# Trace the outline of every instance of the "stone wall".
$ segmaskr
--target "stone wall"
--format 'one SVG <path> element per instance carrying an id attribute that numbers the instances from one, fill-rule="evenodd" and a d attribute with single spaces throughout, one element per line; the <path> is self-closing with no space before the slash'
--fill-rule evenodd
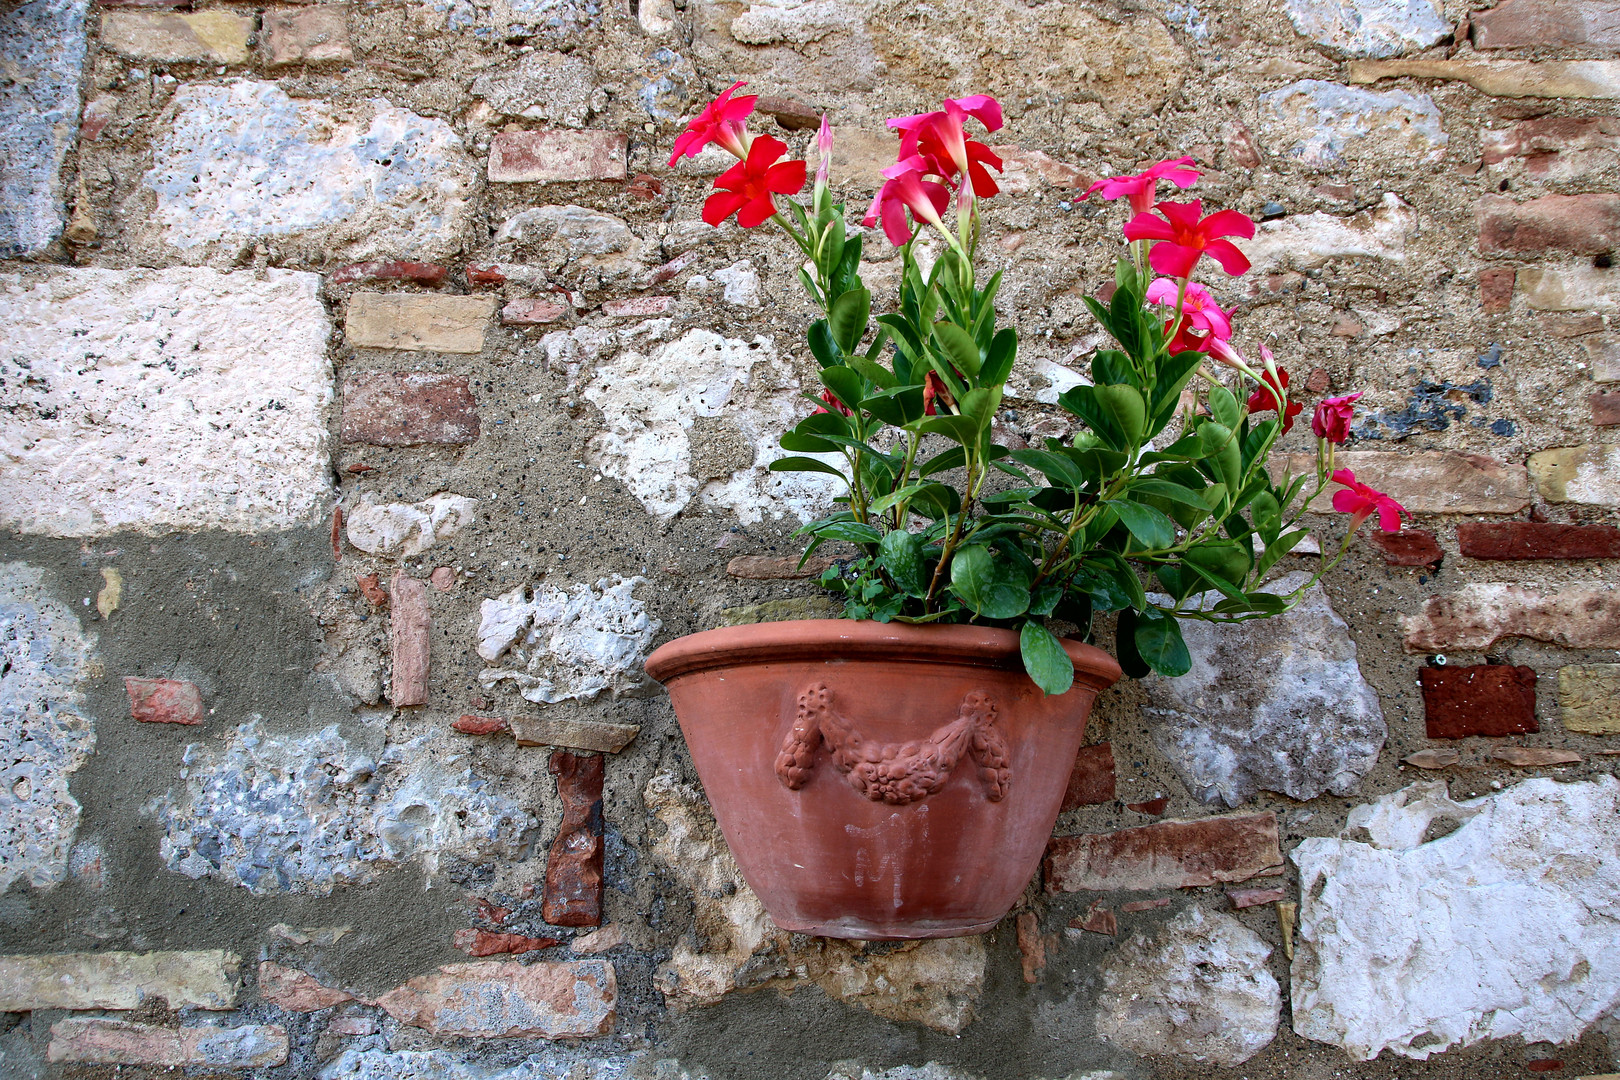
<path id="1" fill-rule="evenodd" d="M 1612 0 L 1241 2 L 731 0 L 3 0 L 0 10 L 0 653 L 0 1076 L 143 1076 L 174 1066 L 282 1079 L 894 1080 L 1570 1076 L 1612 1072 L 1620 989 L 1620 445 L 1620 268 L 1620 14 Z M 1041 876 L 1002 927 L 982 937 L 867 947 L 778 931 L 741 878 L 710 815 L 668 704 L 639 668 L 652 646 L 699 628 L 830 611 L 793 566 L 792 528 L 828 505 L 832 488 L 765 470 L 814 377 L 794 251 L 781 237 L 698 220 L 717 155 L 664 166 L 683 119 L 737 77 L 765 96 L 760 122 L 802 154 L 822 110 L 837 124 L 835 185 L 862 210 L 895 146 L 882 121 L 973 91 L 1002 98 L 1007 171 L 986 244 L 1024 347 L 1001 424 L 1009 439 L 1065 433 L 1055 396 L 1084 377 L 1099 335 L 1080 298 L 1109 279 L 1121 209 L 1079 199 L 1094 178 L 1187 153 L 1206 171 L 1199 193 L 1259 220 L 1249 277 L 1215 284 L 1247 343 L 1267 339 L 1308 396 L 1366 390 L 1347 464 L 1414 512 L 1409 534 L 1355 539 L 1348 561 L 1283 620 L 1191 635 L 1191 674 L 1119 685 L 1101 699 Z M 898 260 L 877 242 L 867 280 L 892 296 Z M 1326 512 L 1309 519 L 1325 549 L 1344 527 Z M 1283 449 L 1310 452 L 1303 424 Z"/>

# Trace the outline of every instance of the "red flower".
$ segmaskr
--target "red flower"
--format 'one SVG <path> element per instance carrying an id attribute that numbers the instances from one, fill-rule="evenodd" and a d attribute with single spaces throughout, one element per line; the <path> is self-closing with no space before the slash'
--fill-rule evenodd
<path id="1" fill-rule="evenodd" d="M 1405 509 L 1391 497 L 1355 480 L 1354 473 L 1348 469 L 1339 469 L 1332 474 L 1331 480 L 1345 486 L 1346 490 L 1338 491 L 1333 495 L 1332 504 L 1334 510 L 1351 514 L 1350 531 L 1354 532 L 1366 518 L 1377 513 L 1382 531 L 1390 533 L 1399 531 L 1402 517 L 1407 515 Z"/>
<path id="2" fill-rule="evenodd" d="M 883 171 L 887 180 L 876 196 L 863 221 L 864 226 L 873 227 L 881 216 L 884 233 L 895 247 L 903 246 L 911 239 L 911 228 L 906 219 L 907 208 L 918 221 L 938 226 L 943 224 L 942 215 L 949 203 L 949 192 L 943 185 L 922 178 L 933 169 L 920 155 L 914 155 Z"/>
<path id="3" fill-rule="evenodd" d="M 1182 189 L 1192 186 L 1200 175 L 1200 171 L 1192 167 L 1193 160 L 1190 156 L 1177 159 L 1161 161 L 1139 174 L 1128 176 L 1117 176 L 1094 183 L 1081 198 L 1088 198 L 1091 194 L 1100 192 L 1103 199 L 1110 201 L 1127 196 L 1134 211 L 1141 214 L 1150 210 L 1155 198 L 1157 182 L 1160 178 L 1167 179 Z"/>
<path id="4" fill-rule="evenodd" d="M 921 155 L 931 167 L 927 170 L 950 181 L 959 174 L 966 174 L 977 197 L 989 197 L 998 193 L 999 188 L 985 166 L 1001 171 L 1003 161 L 985 145 L 967 138 L 964 123 L 970 116 L 979 119 L 988 131 L 996 131 L 1003 125 L 1000 104 L 989 95 L 975 95 L 961 99 L 945 99 L 942 111 L 890 119 L 887 124 L 901 132 L 900 156 L 902 160 Z"/>
<path id="5" fill-rule="evenodd" d="M 1162 219 L 1147 212 L 1139 213 L 1124 226 L 1124 235 L 1130 240 L 1150 239 L 1160 241 L 1150 250 L 1149 261 L 1154 270 L 1173 278 L 1188 278 L 1202 255 L 1209 254 L 1229 275 L 1240 275 L 1249 269 L 1250 262 L 1235 245 L 1221 237 L 1229 236 L 1253 237 L 1255 229 L 1253 221 L 1243 214 L 1233 210 L 1223 210 L 1201 219 L 1201 200 L 1185 204 L 1159 202 L 1155 208 L 1165 215 Z"/>
<path id="6" fill-rule="evenodd" d="M 845 406 L 833 393 L 829 388 L 820 393 L 820 399 L 836 409 L 840 413 L 847 417 L 853 415 L 852 410 Z M 823 407 L 818 407 L 813 414 L 829 413 L 830 409 Z"/>
<path id="7" fill-rule="evenodd" d="M 931 370 L 926 373 L 923 391 L 923 398 L 925 409 L 925 415 L 937 415 L 936 402 L 942 402 L 947 408 L 954 403 L 954 399 L 937 373 Z"/>
<path id="8" fill-rule="evenodd" d="M 1287 399 L 1286 392 L 1289 381 L 1289 374 L 1285 369 L 1278 367 L 1275 380 L 1270 369 L 1262 373 L 1262 384 L 1253 391 L 1247 401 L 1249 413 L 1280 410 L 1286 400 L 1286 411 L 1283 415 L 1282 433 L 1286 434 L 1292 427 L 1296 416 L 1304 410 L 1299 402 Z"/>
<path id="9" fill-rule="evenodd" d="M 801 190 L 806 182 L 806 163 L 800 160 L 776 162 L 788 150 L 784 143 L 767 134 L 754 138 L 746 157 L 716 179 L 715 186 L 719 190 L 706 201 L 702 214 L 703 221 L 717 226 L 734 213 L 738 214 L 738 224 L 746 228 L 752 228 L 770 219 L 776 212 L 773 194 L 793 194 Z"/>
<path id="10" fill-rule="evenodd" d="M 749 95 L 732 99 L 732 93 L 747 83 L 739 81 L 722 93 L 693 120 L 676 140 L 668 165 L 672 168 L 682 156 L 694 157 L 711 142 L 716 143 L 740 159 L 747 158 L 748 148 L 743 122 L 754 110 L 758 95 Z"/>
<path id="11" fill-rule="evenodd" d="M 1209 351 L 1213 342 L 1229 340 L 1232 333 L 1229 314 L 1221 309 L 1207 289 L 1195 282 L 1188 282 L 1182 295 L 1181 326 L 1167 346 L 1170 356 L 1185 351 Z M 1179 291 L 1177 283 L 1160 277 L 1151 283 L 1145 294 L 1146 302 L 1174 307 Z M 1170 334 L 1177 321 L 1173 318 L 1165 323 L 1165 333 Z"/>
<path id="12" fill-rule="evenodd" d="M 1311 424 L 1312 431 L 1320 438 L 1335 444 L 1342 444 L 1348 441 L 1350 424 L 1354 414 L 1352 403 L 1362 396 L 1362 392 L 1349 395 L 1325 399 L 1317 405 Z"/>

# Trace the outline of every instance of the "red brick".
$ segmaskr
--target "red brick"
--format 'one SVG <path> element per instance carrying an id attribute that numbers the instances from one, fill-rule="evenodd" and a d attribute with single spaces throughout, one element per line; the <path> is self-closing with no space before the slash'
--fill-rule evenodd
<path id="1" fill-rule="evenodd" d="M 187 1066 L 240 1069 L 276 1066 L 287 1062 L 290 1045 L 286 1030 L 278 1026 L 256 1025 L 229 1028 L 204 1026 L 175 1029 L 109 1018 L 68 1018 L 51 1026 L 47 1058 L 52 1063 L 131 1065 L 167 1068 Z"/>
<path id="2" fill-rule="evenodd" d="M 671 296 L 645 296 L 605 302 L 601 305 L 603 313 L 611 317 L 648 317 L 666 313 L 674 307 L 675 301 Z"/>
<path id="3" fill-rule="evenodd" d="M 626 186 L 626 193 L 644 201 L 650 201 L 664 194 L 664 186 L 662 181 L 658 178 L 649 174 L 639 173 Z"/>
<path id="4" fill-rule="evenodd" d="M 501 285 L 506 283 L 507 277 L 498 264 L 480 267 L 469 264 L 465 271 L 467 281 L 470 287 L 481 285 Z"/>
<path id="5" fill-rule="evenodd" d="M 349 4 L 322 3 L 302 10 L 264 11 L 260 36 L 262 53 L 267 64 L 271 66 L 346 62 L 353 59 L 348 29 Z"/>
<path id="6" fill-rule="evenodd" d="M 286 967 L 270 961 L 264 961 L 258 965 L 258 990 L 260 998 L 288 1012 L 303 1013 L 316 1011 L 354 1000 L 355 996 L 342 990 L 325 986 L 308 973 L 299 969 Z"/>
<path id="7" fill-rule="evenodd" d="M 1044 862 L 1048 891 L 1104 891 L 1194 887 L 1240 881 L 1277 871 L 1283 863 L 1275 813 L 1261 813 L 1166 821 L 1108 833 L 1053 837 Z"/>
<path id="8" fill-rule="evenodd" d="M 1234 123 L 1229 126 L 1225 140 L 1225 149 L 1232 162 L 1240 167 L 1250 169 L 1256 168 L 1262 164 L 1262 159 L 1250 131 L 1242 123 Z"/>
<path id="9" fill-rule="evenodd" d="M 699 256 L 698 251 L 689 251 L 655 268 L 651 273 L 650 280 L 652 284 L 659 284 L 672 280 L 696 262 Z"/>
<path id="10" fill-rule="evenodd" d="M 1555 748 L 1510 746 L 1501 746 L 1492 751 L 1490 757 L 1516 767 L 1542 767 L 1558 765 L 1577 764 L 1584 760 L 1579 753 Z"/>
<path id="11" fill-rule="evenodd" d="M 1470 14 L 1471 35 L 1475 48 L 1482 49 L 1530 47 L 1539 45 L 1620 47 L 1620 8 L 1611 0 L 1506 0 L 1492 8 Z"/>
<path id="12" fill-rule="evenodd" d="M 1535 254 L 1558 251 L 1581 255 L 1603 255 L 1620 246 L 1620 194 L 1583 194 L 1579 195 L 1550 195 L 1519 203 L 1503 196 L 1489 195 L 1476 202 L 1476 218 L 1479 229 L 1479 248 L 1482 253 L 1510 252 Z"/>
<path id="13" fill-rule="evenodd" d="M 819 128 L 822 115 L 815 108 L 807 104 L 791 98 L 770 96 L 761 96 L 756 103 L 756 109 L 760 113 L 772 116 L 786 130 L 813 130 Z"/>
<path id="14" fill-rule="evenodd" d="M 448 274 L 446 267 L 430 263 L 398 261 L 375 260 L 346 265 L 332 272 L 327 279 L 330 284 L 373 283 L 388 281 L 406 281 L 424 285 L 438 285 L 444 282 Z"/>
<path id="15" fill-rule="evenodd" d="M 458 949 L 474 957 L 485 957 L 494 955 L 519 954 L 546 949 L 560 944 L 560 939 L 551 937 L 537 938 L 502 932 L 494 932 L 473 928 L 466 928 L 454 932 L 452 944 Z"/>
<path id="16" fill-rule="evenodd" d="M 431 622 L 424 583 L 397 570 L 390 583 L 391 609 L 391 661 L 392 669 L 390 701 L 396 707 L 426 705 L 431 643 Z"/>
<path id="17" fill-rule="evenodd" d="M 813 556 L 805 561 L 801 569 L 798 557 L 738 556 L 727 562 L 727 573 L 734 578 L 757 580 L 787 580 L 817 577 L 834 561 L 830 558 Z"/>
<path id="18" fill-rule="evenodd" d="M 378 575 L 374 574 L 356 574 L 357 585 L 368 602 L 376 606 L 386 606 L 389 598 L 386 590 L 381 587 Z"/>
<path id="19" fill-rule="evenodd" d="M 379 998 L 377 1004 L 401 1023 L 419 1027 L 435 1035 L 480 1038 L 582 1038 L 611 1032 L 618 998 L 614 966 L 603 960 L 522 963 L 507 961 L 481 960 L 443 966 L 434 974 L 416 977 Z"/>
<path id="20" fill-rule="evenodd" d="M 1067 926 L 1076 929 L 1111 936 L 1117 935 L 1117 919 L 1114 913 L 1103 905 L 1103 901 L 1099 900 L 1093 903 L 1084 916 L 1071 919 Z"/>
<path id="21" fill-rule="evenodd" d="M 1515 521 L 1496 523 L 1471 522 L 1458 525 L 1457 533 L 1461 554 L 1472 558 L 1503 560 L 1620 558 L 1620 527 Z"/>
<path id="22" fill-rule="evenodd" d="M 1167 907 L 1173 902 L 1169 897 L 1149 900 L 1134 901 L 1121 904 L 1120 911 L 1126 913 L 1134 913 Z"/>
<path id="23" fill-rule="evenodd" d="M 1141 813 L 1152 816 L 1162 816 L 1168 807 L 1169 799 L 1163 795 L 1148 800 L 1126 804 L 1127 808 L 1135 812 Z"/>
<path id="24" fill-rule="evenodd" d="M 1566 314 L 1550 314 L 1542 316 L 1539 321 L 1542 329 L 1548 336 L 1561 339 L 1577 338 L 1601 332 L 1604 328 L 1603 316 L 1595 314 L 1570 315 Z"/>
<path id="25" fill-rule="evenodd" d="M 557 779 L 558 796 L 564 807 L 564 817 L 551 847 L 546 868 L 543 914 L 546 922 L 555 926 L 596 926 L 601 924 L 604 862 L 602 800 L 605 759 L 599 755 L 584 755 L 558 749 L 551 754 L 548 769 Z"/>
<path id="26" fill-rule="evenodd" d="M 1620 147 L 1620 117 L 1573 118 L 1565 117 L 1544 117 L 1524 120 L 1504 131 L 1480 131 L 1483 157 L 1486 164 L 1496 164 L 1512 157 L 1549 163 L 1560 153 Z"/>
<path id="27" fill-rule="evenodd" d="M 1235 908 L 1241 909 L 1284 900 L 1287 894 L 1283 888 L 1246 888 L 1242 889 L 1228 889 L 1227 894 Z"/>
<path id="28" fill-rule="evenodd" d="M 446 375 L 418 372 L 402 373 L 365 372 L 349 375 L 344 382 L 341 435 L 344 442 L 386 446 L 433 445 L 461 445 L 477 441 L 481 431 L 476 404 L 466 376 Z"/>
<path id="29" fill-rule="evenodd" d="M 1020 951 L 1023 981 L 1030 984 L 1038 982 L 1040 973 L 1046 965 L 1045 944 L 1040 933 L 1039 919 L 1035 912 L 1027 911 L 1019 914 L 1016 920 L 1016 940 Z"/>
<path id="30" fill-rule="evenodd" d="M 1478 280 L 1482 310 L 1487 313 L 1502 313 L 1509 309 L 1515 284 L 1516 270 L 1512 268 L 1492 268 L 1481 271 L 1478 276 Z"/>
<path id="31" fill-rule="evenodd" d="M 132 718 L 140 722 L 191 725 L 202 724 L 204 713 L 199 689 L 189 681 L 162 678 L 125 677 L 124 681 Z"/>
<path id="32" fill-rule="evenodd" d="M 622 180 L 626 177 L 626 136 L 619 132 L 598 130 L 540 130 L 497 133 L 492 140 L 487 175 L 492 182 L 548 182 Z"/>
<path id="33" fill-rule="evenodd" d="M 1067 811 L 1082 805 L 1106 804 L 1115 798 L 1115 766 L 1110 743 L 1104 742 L 1080 748 L 1070 776 L 1061 809 Z"/>
<path id="34" fill-rule="evenodd" d="M 1535 673 L 1530 667 L 1501 665 L 1474 665 L 1467 666 L 1425 667 L 1419 670 L 1419 681 L 1424 702 L 1426 733 L 1430 739 L 1458 739 L 1470 736 L 1503 736 L 1539 732 L 1535 711 Z"/>
<path id="35" fill-rule="evenodd" d="M 1607 426 L 1620 424 L 1620 392 L 1598 392 L 1591 395 L 1589 400 L 1592 408 L 1592 423 L 1596 426 Z"/>
<path id="36" fill-rule="evenodd" d="M 1505 636 L 1527 637 L 1572 648 L 1620 649 L 1620 592 L 1607 587 L 1571 585 L 1543 592 L 1511 583 L 1469 583 L 1453 594 L 1428 598 L 1418 614 L 1401 618 L 1407 652 L 1438 652 L 1450 649 L 1486 649 Z"/>
<path id="37" fill-rule="evenodd" d="M 1318 367 L 1310 371 L 1305 384 L 1305 389 L 1311 393 L 1320 394 L 1325 393 L 1331 386 L 1331 375 L 1326 369 Z"/>
<path id="38" fill-rule="evenodd" d="M 498 733 L 509 730 L 509 722 L 502 718 L 484 717 L 473 715 L 462 715 L 452 723 L 453 730 L 465 734 L 481 736 Z"/>
<path id="39" fill-rule="evenodd" d="M 1403 529 L 1397 533 L 1384 533 L 1378 530 L 1364 530 L 1362 535 L 1368 543 L 1380 551 L 1387 564 L 1401 566 L 1433 566 L 1441 561 L 1444 554 L 1434 533 L 1426 530 Z"/>
<path id="40" fill-rule="evenodd" d="M 503 325 L 514 326 L 544 325 L 555 322 L 566 314 L 569 309 L 552 301 L 535 298 L 514 300 L 502 307 L 501 320 Z"/>

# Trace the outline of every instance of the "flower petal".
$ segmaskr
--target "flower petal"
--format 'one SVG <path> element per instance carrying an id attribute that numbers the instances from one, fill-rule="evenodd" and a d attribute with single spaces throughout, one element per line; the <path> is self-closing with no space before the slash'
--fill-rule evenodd
<path id="1" fill-rule="evenodd" d="M 1124 237 L 1132 241 L 1144 239 L 1159 240 L 1173 240 L 1177 234 L 1170 223 L 1151 213 L 1139 213 L 1123 226 Z"/>
<path id="2" fill-rule="evenodd" d="M 1167 276 L 1179 278 L 1189 276 L 1203 253 L 1194 248 L 1190 248 L 1168 241 L 1161 241 L 1153 246 L 1149 254 L 1149 264 L 1156 271 Z"/>
<path id="3" fill-rule="evenodd" d="M 1252 238 L 1255 232 L 1255 224 L 1251 218 L 1235 210 L 1223 210 L 1204 218 L 1198 226 L 1209 237 L 1234 236 L 1245 238 Z"/>
<path id="4" fill-rule="evenodd" d="M 1242 275 L 1250 269 L 1251 264 L 1243 252 L 1229 241 L 1222 239 L 1212 239 L 1206 243 L 1204 251 L 1219 264 L 1226 273 L 1233 276 Z"/>
<path id="5" fill-rule="evenodd" d="M 713 226 L 718 226 L 740 208 L 747 200 L 747 196 L 741 193 L 732 191 L 721 191 L 713 194 L 706 200 L 702 213 L 702 220 Z"/>

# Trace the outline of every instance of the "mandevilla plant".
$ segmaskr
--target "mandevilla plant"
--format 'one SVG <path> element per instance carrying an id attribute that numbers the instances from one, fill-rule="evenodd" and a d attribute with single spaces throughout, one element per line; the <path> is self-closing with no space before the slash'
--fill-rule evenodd
<path id="1" fill-rule="evenodd" d="M 998 155 L 967 135 L 971 121 L 992 132 L 1003 126 L 999 103 L 985 95 L 945 101 L 939 111 L 887 121 L 899 133 L 898 155 L 862 224 L 878 225 L 903 258 L 898 307 L 875 315 L 859 271 L 863 241 L 828 192 L 831 129 L 824 117 L 816 142 L 819 161 L 808 205 L 794 198 L 807 184 L 807 164 L 784 158 L 786 144 L 745 126 L 756 98 L 734 97 L 739 81 L 704 110 L 678 139 L 670 164 L 715 142 L 740 160 L 717 179 L 702 216 L 716 226 L 735 213 L 741 226 L 777 223 L 805 254 L 800 283 L 823 316 L 809 326 L 808 345 L 821 367 L 817 410 L 783 435 L 773 470 L 832 473 L 848 485 L 837 513 L 804 526 L 808 555 L 829 540 L 854 544 L 860 555 L 829 567 L 820 582 L 846 598 L 845 616 L 912 623 L 969 622 L 1018 629 L 1025 670 L 1048 695 L 1069 689 L 1074 669 L 1045 619 L 1067 620 L 1089 639 L 1096 613 L 1117 612 L 1117 656 L 1128 675 L 1183 675 L 1191 666 L 1180 620 L 1238 621 L 1279 615 L 1343 557 L 1357 527 L 1375 513 L 1384 531 L 1399 530 L 1403 509 L 1333 465 L 1334 448 L 1347 440 L 1356 394 L 1321 401 L 1310 423 L 1318 441 L 1315 474 L 1272 478 L 1268 453 L 1303 409 L 1289 394 L 1289 375 L 1262 344 L 1255 362 L 1233 345 L 1230 317 L 1192 276 L 1206 256 L 1229 276 L 1247 272 L 1249 261 L 1227 237 L 1252 237 L 1253 221 L 1232 209 L 1204 216 L 1200 202 L 1155 202 L 1159 180 L 1190 188 L 1200 176 L 1190 157 L 1158 163 L 1141 174 L 1104 180 L 1085 193 L 1132 205 L 1111 298 L 1086 298 L 1090 310 L 1116 343 L 1091 357 L 1092 384 L 1068 389 L 1057 403 L 1081 422 L 1075 437 L 1014 450 L 994 440 L 992 424 L 1017 355 L 1017 332 L 998 325 L 995 303 L 1002 274 L 979 280 L 980 202 L 997 194 Z M 1333 481 L 1332 506 L 1352 517 L 1343 543 L 1302 586 L 1282 595 L 1259 588 L 1270 569 L 1308 534 L 1299 524 L 1307 505 Z M 923 236 L 942 240 L 939 258 L 926 263 Z"/>

